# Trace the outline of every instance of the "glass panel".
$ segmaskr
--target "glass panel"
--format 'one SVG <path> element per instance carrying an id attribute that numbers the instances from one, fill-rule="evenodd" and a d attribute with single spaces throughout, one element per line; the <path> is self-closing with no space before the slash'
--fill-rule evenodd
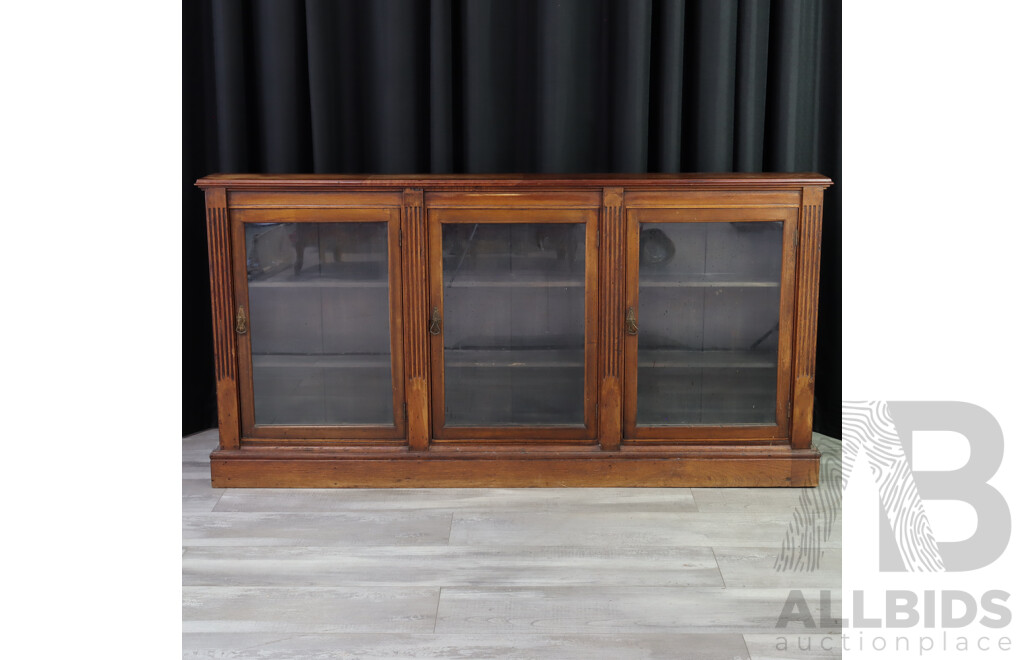
<path id="1" fill-rule="evenodd" d="M 384 222 L 360 223 L 246 223 L 245 230 L 256 425 L 393 425 L 389 314 L 387 228 Z"/>
<path id="2" fill-rule="evenodd" d="M 638 366 L 637 379 L 637 426 L 731 424 L 775 424 L 783 222 L 712 222 L 708 223 L 641 223 L 640 233 Z"/>
<path id="3" fill-rule="evenodd" d="M 444 305 L 445 421 L 446 426 L 583 426 L 585 331 L 585 226 L 581 224 L 486 224 L 442 224 Z"/>

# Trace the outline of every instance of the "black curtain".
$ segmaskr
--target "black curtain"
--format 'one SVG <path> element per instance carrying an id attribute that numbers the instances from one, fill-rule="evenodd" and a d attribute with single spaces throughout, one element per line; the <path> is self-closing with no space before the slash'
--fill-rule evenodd
<path id="1" fill-rule="evenodd" d="M 184 2 L 183 124 L 183 433 L 216 425 L 208 275 L 202 194 L 192 186 L 196 178 L 212 172 L 287 172 L 389 173 L 817 171 L 837 182 L 825 195 L 818 343 L 815 428 L 839 436 L 841 223 L 840 178 L 840 2 L 832 0 L 234 0 Z"/>

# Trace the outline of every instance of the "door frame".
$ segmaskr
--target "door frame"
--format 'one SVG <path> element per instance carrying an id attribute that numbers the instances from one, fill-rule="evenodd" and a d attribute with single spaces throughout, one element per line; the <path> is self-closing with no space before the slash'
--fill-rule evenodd
<path id="1" fill-rule="evenodd" d="M 506 194 L 488 205 L 485 195 L 466 204 L 431 205 L 429 194 L 427 206 L 429 309 L 438 308 L 441 322 L 440 334 L 429 336 L 431 372 L 431 422 L 433 443 L 481 441 L 499 444 L 504 442 L 529 443 L 597 444 L 597 391 L 598 271 L 598 226 L 599 208 L 596 203 L 572 208 L 558 207 L 556 195 L 545 195 L 540 201 L 536 195 Z M 555 224 L 576 223 L 585 225 L 584 334 L 584 424 L 578 427 L 552 426 L 467 426 L 449 427 L 445 425 L 444 312 L 442 224 Z M 576 192 L 574 199 L 582 197 Z M 517 197 L 510 203 L 510 197 Z"/>
<path id="2" fill-rule="evenodd" d="M 229 220 L 232 239 L 232 265 L 235 284 L 235 309 L 243 305 L 248 316 L 250 308 L 245 248 L 245 225 L 252 223 L 355 223 L 376 222 L 385 223 L 387 231 L 389 316 L 393 418 L 392 425 L 256 425 L 252 370 L 252 351 L 250 333 L 235 334 L 238 358 L 242 440 L 255 444 L 375 444 L 392 441 L 396 444 L 405 444 L 406 426 L 402 307 L 402 268 L 400 234 L 401 205 L 362 206 L 308 208 L 229 208 Z M 369 196 L 363 193 L 359 198 L 364 199 Z"/>
<path id="3" fill-rule="evenodd" d="M 626 268 L 624 309 L 618 312 L 623 319 L 630 306 L 635 312 L 639 328 L 643 333 L 643 312 L 639 304 L 639 243 L 641 223 L 783 222 L 781 279 L 779 289 L 779 334 L 777 366 L 775 424 L 708 424 L 680 426 L 637 426 L 638 335 L 624 334 L 623 407 L 623 444 L 650 444 L 726 440 L 761 441 L 772 444 L 788 440 L 791 423 L 791 388 L 795 307 L 796 243 L 798 236 L 799 209 L 797 205 L 745 206 L 735 204 L 715 206 L 706 203 L 690 206 L 680 202 L 672 206 L 646 207 L 626 207 Z"/>

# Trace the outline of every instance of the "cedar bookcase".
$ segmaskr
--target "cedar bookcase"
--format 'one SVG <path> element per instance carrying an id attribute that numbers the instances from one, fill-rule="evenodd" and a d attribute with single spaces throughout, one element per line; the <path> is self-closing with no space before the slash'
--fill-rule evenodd
<path id="1" fill-rule="evenodd" d="M 206 194 L 220 444 L 210 457 L 214 487 L 817 486 L 819 454 L 811 443 L 822 194 L 832 181 L 817 174 L 472 175 L 391 176 L 215 174 L 197 181 Z"/>

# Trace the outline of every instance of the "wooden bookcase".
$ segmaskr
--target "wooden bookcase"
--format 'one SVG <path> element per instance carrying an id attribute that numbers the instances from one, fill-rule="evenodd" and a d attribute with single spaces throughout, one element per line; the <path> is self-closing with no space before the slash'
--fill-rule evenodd
<path id="1" fill-rule="evenodd" d="M 382 176 L 217 174 L 197 181 L 206 194 L 220 442 L 210 459 L 214 487 L 816 486 L 820 461 L 811 439 L 822 192 L 832 181 L 817 174 L 488 175 Z"/>

